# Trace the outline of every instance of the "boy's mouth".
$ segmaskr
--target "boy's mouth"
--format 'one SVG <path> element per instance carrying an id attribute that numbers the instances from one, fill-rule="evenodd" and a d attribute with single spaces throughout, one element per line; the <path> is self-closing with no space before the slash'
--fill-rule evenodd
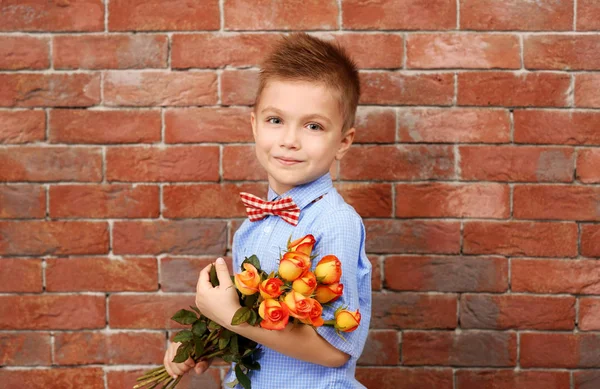
<path id="1" fill-rule="evenodd" d="M 296 164 L 302 162 L 302 161 L 297 160 L 293 159 L 289 159 L 280 157 L 275 157 L 275 159 L 284 165 L 288 165 L 287 166 Z"/>

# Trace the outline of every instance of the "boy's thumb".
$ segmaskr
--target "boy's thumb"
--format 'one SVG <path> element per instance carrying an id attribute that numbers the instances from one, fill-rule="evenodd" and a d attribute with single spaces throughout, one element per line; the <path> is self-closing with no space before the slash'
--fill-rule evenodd
<path id="1" fill-rule="evenodd" d="M 215 265 L 217 276 L 219 280 L 219 284 L 221 285 L 230 286 L 232 283 L 227 265 L 224 260 L 223 258 L 219 257 L 216 261 Z"/>

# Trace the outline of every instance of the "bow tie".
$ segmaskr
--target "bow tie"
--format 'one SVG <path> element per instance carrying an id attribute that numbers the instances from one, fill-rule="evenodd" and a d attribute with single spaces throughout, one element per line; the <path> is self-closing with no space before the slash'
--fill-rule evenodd
<path id="1" fill-rule="evenodd" d="M 276 215 L 281 217 L 285 221 L 294 226 L 298 224 L 300 209 L 295 203 L 291 197 L 287 197 L 274 201 L 266 201 L 254 195 L 245 192 L 241 192 L 240 195 L 242 201 L 246 207 L 246 211 L 251 222 L 257 221 L 262 219 L 269 215 Z"/>

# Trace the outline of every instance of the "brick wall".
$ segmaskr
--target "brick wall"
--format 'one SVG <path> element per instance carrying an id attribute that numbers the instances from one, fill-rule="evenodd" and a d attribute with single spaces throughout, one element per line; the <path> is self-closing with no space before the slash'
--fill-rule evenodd
<path id="1" fill-rule="evenodd" d="M 199 269 L 220 255 L 230 256 L 230 238 L 245 216 L 236 196 L 239 191 L 266 192 L 265 176 L 254 159 L 248 117 L 256 84 L 257 64 L 265 49 L 282 31 L 304 30 L 341 40 L 361 66 L 363 93 L 359 110 L 357 143 L 332 172 L 338 189 L 366 220 L 369 253 L 374 267 L 372 331 L 356 375 L 369 389 L 593 389 L 600 387 L 600 136 L 600 2 L 595 0 L 292 0 L 277 2 L 262 0 L 102 0 L 60 1 L 0 1 L 0 381 L 4 387 L 114 389 L 128 388 L 139 371 L 161 362 L 167 339 L 177 327 L 168 319 L 175 310 L 193 303 L 193 290 Z M 217 364 L 205 375 L 188 377 L 180 388 L 217 388 L 226 366 Z"/>

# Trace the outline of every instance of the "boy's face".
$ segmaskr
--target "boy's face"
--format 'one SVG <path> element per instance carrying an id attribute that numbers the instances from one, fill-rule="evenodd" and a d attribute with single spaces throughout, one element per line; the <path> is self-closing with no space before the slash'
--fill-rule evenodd
<path id="1" fill-rule="evenodd" d="M 251 115 L 251 123 L 256 146 L 256 155 L 261 165 L 266 169 L 270 186 L 277 194 L 282 194 L 294 187 L 314 180 L 328 172 L 334 160 L 342 158 L 352 143 L 355 131 L 353 127 L 342 135 L 343 117 L 338 100 L 329 88 L 324 85 L 301 81 L 271 80 L 263 89 L 258 103 Z"/>

